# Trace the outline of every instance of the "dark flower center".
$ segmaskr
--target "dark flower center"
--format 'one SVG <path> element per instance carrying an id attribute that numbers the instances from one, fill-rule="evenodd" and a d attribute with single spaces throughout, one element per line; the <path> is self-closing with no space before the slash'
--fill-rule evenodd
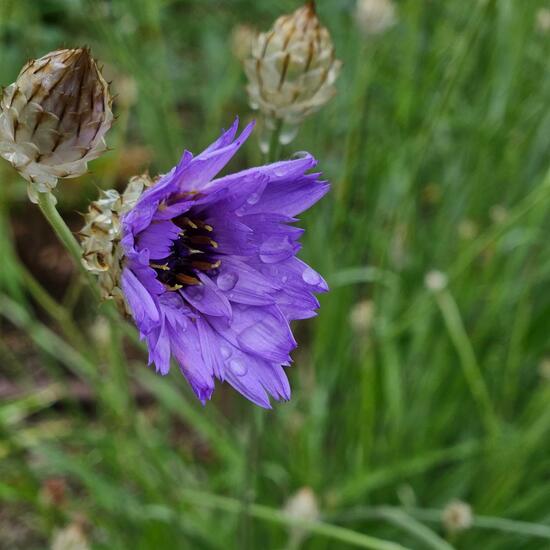
<path id="1" fill-rule="evenodd" d="M 156 272 L 157 278 L 162 283 L 171 291 L 175 291 L 187 286 L 198 285 L 202 284 L 197 275 L 197 271 L 210 272 L 218 268 L 222 262 L 216 258 L 218 244 L 212 237 L 214 231 L 213 227 L 197 219 L 192 219 L 187 216 L 183 215 L 171 220 L 182 229 L 177 239 L 173 241 L 170 251 L 170 255 L 164 258 L 151 260 L 150 265 Z"/>

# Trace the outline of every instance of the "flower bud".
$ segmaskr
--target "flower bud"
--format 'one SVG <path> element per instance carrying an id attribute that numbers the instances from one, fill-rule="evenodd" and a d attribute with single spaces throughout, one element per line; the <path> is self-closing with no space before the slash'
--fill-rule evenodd
<path id="1" fill-rule="evenodd" d="M 29 197 L 36 203 L 38 192 L 49 192 L 55 187 L 58 178 L 72 178 L 84 174 L 87 169 L 87 162 L 98 157 L 106 148 L 104 136 L 112 124 L 111 98 L 106 83 L 88 49 L 59 49 L 39 59 L 29 61 L 23 68 L 16 81 L 5 89 L 0 106 L 0 155 L 9 161 L 29 183 Z"/>
<path id="2" fill-rule="evenodd" d="M 443 524 L 446 530 L 452 533 L 455 533 L 469 529 L 473 523 L 473 514 L 470 505 L 464 502 L 456 500 L 447 504 L 442 514 L 442 518 Z"/>
<path id="3" fill-rule="evenodd" d="M 279 17 L 270 31 L 259 35 L 253 44 L 251 57 L 245 61 L 245 71 L 249 81 L 248 90 L 251 108 L 260 110 L 266 118 L 269 127 L 274 127 L 274 120 L 283 121 L 288 128 L 295 127 L 308 115 L 316 111 L 335 95 L 335 82 L 341 67 L 341 62 L 335 59 L 334 47 L 328 30 L 320 24 L 313 2 L 308 3 L 291 14 Z M 281 143 L 288 143 L 294 137 L 290 131 L 287 139 L 283 136 Z"/>
<path id="4" fill-rule="evenodd" d="M 366 36 L 381 34 L 395 24 L 397 19 L 395 6 L 391 0 L 358 0 L 356 10 L 356 17 L 357 23 L 362 33 Z"/>
<path id="5" fill-rule="evenodd" d="M 145 188 L 154 184 L 147 174 L 131 178 L 127 187 L 122 195 L 117 191 L 113 189 L 102 191 L 99 200 L 91 203 L 85 217 L 85 224 L 79 234 L 83 251 L 82 261 L 85 268 L 97 275 L 103 299 L 114 299 L 119 310 L 124 313 L 129 313 L 120 286 L 120 278 L 122 270 L 123 253 L 120 245 L 121 235 L 121 227 L 120 222 L 122 215 L 131 210 L 138 200 Z"/>

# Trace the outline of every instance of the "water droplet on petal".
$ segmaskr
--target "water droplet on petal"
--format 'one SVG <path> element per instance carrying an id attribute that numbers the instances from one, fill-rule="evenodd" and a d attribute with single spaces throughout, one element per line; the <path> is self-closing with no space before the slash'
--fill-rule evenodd
<path id="1" fill-rule="evenodd" d="M 306 151 L 300 151 L 293 153 L 290 158 L 292 159 L 290 160 L 297 160 L 309 157 L 310 155 L 310 153 Z"/>
<path id="2" fill-rule="evenodd" d="M 273 170 L 274 175 L 278 177 L 284 177 L 288 172 L 288 168 L 286 165 L 282 165 L 284 166 L 276 167 Z"/>
<path id="3" fill-rule="evenodd" d="M 232 352 L 231 348 L 227 347 L 229 346 L 222 345 L 220 348 L 220 352 L 222 356 L 224 359 L 228 359 L 231 356 Z"/>
<path id="4" fill-rule="evenodd" d="M 282 280 L 282 282 L 283 284 L 287 282 L 288 280 L 288 276 L 284 275 L 281 280 Z"/>
<path id="5" fill-rule="evenodd" d="M 247 202 L 249 205 L 253 205 L 257 203 L 260 200 L 261 194 L 257 192 L 250 194 L 248 198 L 247 197 Z"/>
<path id="6" fill-rule="evenodd" d="M 246 365 L 242 359 L 234 358 L 229 361 L 229 367 L 233 372 L 235 374 L 238 376 L 242 376 L 246 374 L 248 369 L 247 365 Z"/>
<path id="7" fill-rule="evenodd" d="M 321 278 L 319 274 L 311 268 L 309 267 L 308 267 L 303 271 L 302 276 L 303 280 L 308 284 L 315 286 L 319 284 L 321 282 Z"/>
<path id="8" fill-rule="evenodd" d="M 186 296 L 188 296 L 190 300 L 197 301 L 197 302 L 202 300 L 204 296 L 204 289 L 203 285 L 198 285 L 196 286 L 189 286 L 186 290 Z"/>
<path id="9" fill-rule="evenodd" d="M 260 259 L 265 263 L 276 263 L 282 261 L 291 256 L 294 252 L 293 244 L 288 236 L 273 236 L 263 242 L 260 247 Z"/>
<path id="10" fill-rule="evenodd" d="M 230 272 L 226 272 L 219 275 L 216 282 L 219 289 L 223 291 L 227 291 L 232 290 L 235 286 L 238 280 L 238 274 Z"/>

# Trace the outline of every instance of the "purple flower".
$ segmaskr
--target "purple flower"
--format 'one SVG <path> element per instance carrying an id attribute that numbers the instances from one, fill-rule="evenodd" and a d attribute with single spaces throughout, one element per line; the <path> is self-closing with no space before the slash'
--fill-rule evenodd
<path id="1" fill-rule="evenodd" d="M 255 404 L 269 408 L 269 394 L 276 399 L 290 399 L 290 388 L 284 369 L 291 361 L 290 353 L 297 345 L 289 325 L 289 321 L 313 317 L 319 304 L 313 293 L 327 291 L 328 287 L 320 275 L 296 257 L 302 230 L 292 225 L 296 216 L 320 199 L 328 190 L 328 184 L 319 179 L 320 173 L 305 174 L 317 163 L 310 155 L 243 171 L 214 179 L 252 132 L 252 123 L 235 140 L 238 124 L 237 119 L 232 127 L 197 157 L 186 150 L 179 163 L 141 196 L 135 207 L 122 218 L 122 244 L 126 258 L 122 275 L 122 289 L 142 338 L 148 342 L 150 361 L 162 375 L 168 373 L 172 356 L 176 359 L 182 372 L 203 404 L 212 395 L 215 378 L 226 381 Z"/>

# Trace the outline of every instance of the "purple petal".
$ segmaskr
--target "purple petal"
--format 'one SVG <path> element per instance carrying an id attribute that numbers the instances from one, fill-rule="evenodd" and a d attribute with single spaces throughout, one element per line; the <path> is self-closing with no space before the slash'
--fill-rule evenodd
<path id="1" fill-rule="evenodd" d="M 147 334 L 159 320 L 159 315 L 157 307 L 151 296 L 136 277 L 130 269 L 124 269 L 122 275 L 122 288 L 131 310 L 136 323 L 142 334 Z"/>
<path id="2" fill-rule="evenodd" d="M 285 363 L 290 361 L 290 352 L 297 346 L 286 319 L 276 306 L 268 306 L 258 307 L 233 304 L 233 316 L 230 321 L 217 317 L 210 318 L 209 323 L 222 336 L 235 347 L 269 362 L 276 362 Z"/>
<path id="3" fill-rule="evenodd" d="M 193 390 L 196 394 L 203 404 L 210 399 L 214 389 L 213 370 L 205 363 L 201 354 L 200 342 L 197 329 L 193 323 L 188 323 L 186 330 L 175 332 L 171 327 L 169 330 L 170 335 L 171 349 L 173 354 L 179 363 L 180 369 L 190 384 Z"/>
<path id="4" fill-rule="evenodd" d="M 232 310 L 230 302 L 224 294 L 211 280 L 207 275 L 199 272 L 198 276 L 203 284 L 194 286 L 189 286 L 181 290 L 181 293 L 189 303 L 203 314 L 218 317 L 230 318 L 232 314 Z"/>
<path id="5" fill-rule="evenodd" d="M 234 256 L 223 257 L 219 273 L 216 278 L 216 284 L 226 295 L 231 302 L 252 305 L 269 305 L 275 302 L 274 295 L 276 291 L 282 288 L 281 281 L 277 281 L 273 278 L 264 276 L 261 272 Z"/>
<path id="6" fill-rule="evenodd" d="M 208 149 L 193 159 L 185 169 L 178 175 L 179 179 L 178 183 L 181 191 L 194 192 L 205 191 L 213 177 L 225 166 L 234 155 L 249 136 L 253 129 L 255 123 L 250 123 L 235 141 L 221 148 L 215 149 Z"/>
<path id="7" fill-rule="evenodd" d="M 171 247 L 174 241 L 178 236 L 181 231 L 181 229 L 169 220 L 163 221 L 153 222 L 143 231 L 137 236 L 136 245 L 141 249 L 148 249 L 150 259 L 162 259 L 169 256 Z"/>

